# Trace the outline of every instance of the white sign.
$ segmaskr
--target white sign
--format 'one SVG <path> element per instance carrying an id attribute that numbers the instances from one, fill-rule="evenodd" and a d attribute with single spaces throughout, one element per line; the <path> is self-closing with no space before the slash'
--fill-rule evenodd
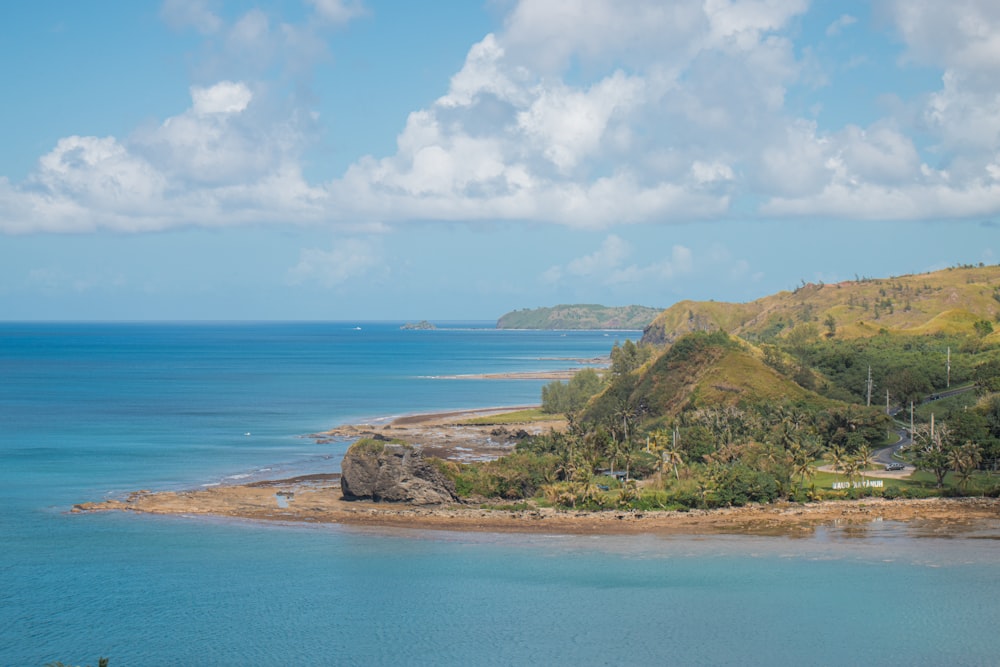
<path id="1" fill-rule="evenodd" d="M 849 482 L 834 482 L 832 488 L 836 490 L 840 489 L 859 488 L 883 488 L 883 480 L 866 480 L 861 481 Z"/>

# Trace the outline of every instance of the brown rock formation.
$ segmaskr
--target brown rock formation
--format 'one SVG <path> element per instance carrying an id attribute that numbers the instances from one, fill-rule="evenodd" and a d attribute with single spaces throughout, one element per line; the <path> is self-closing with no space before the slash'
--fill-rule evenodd
<path id="1" fill-rule="evenodd" d="M 353 444 L 343 459 L 341 485 L 343 497 L 348 500 L 372 500 L 376 502 L 404 502 L 416 505 L 449 504 L 457 500 L 454 484 L 440 469 L 423 457 L 420 451 L 407 444 L 366 439 Z"/>

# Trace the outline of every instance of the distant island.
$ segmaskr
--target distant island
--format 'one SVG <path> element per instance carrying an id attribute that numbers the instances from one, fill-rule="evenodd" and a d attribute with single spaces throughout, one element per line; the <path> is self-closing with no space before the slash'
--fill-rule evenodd
<path id="1" fill-rule="evenodd" d="M 616 330 L 642 330 L 649 326 L 663 309 L 635 305 L 615 307 L 610 307 L 593 304 L 572 304 L 532 309 L 522 309 L 505 314 L 497 322 L 497 329 L 585 330 L 611 329 Z"/>
<path id="2" fill-rule="evenodd" d="M 435 330 L 438 328 L 436 326 L 426 320 L 421 321 L 416 323 L 409 322 L 400 327 L 401 330 Z"/>

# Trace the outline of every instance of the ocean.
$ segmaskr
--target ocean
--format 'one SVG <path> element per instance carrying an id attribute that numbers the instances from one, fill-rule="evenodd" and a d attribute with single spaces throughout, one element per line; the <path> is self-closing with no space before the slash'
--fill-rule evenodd
<path id="1" fill-rule="evenodd" d="M 181 489 L 336 469 L 348 442 L 318 444 L 306 435 L 340 424 L 417 412 L 538 403 L 542 381 L 455 379 L 460 375 L 569 368 L 579 359 L 602 356 L 631 333 L 498 331 L 481 322 L 451 322 L 434 331 L 401 331 L 398 323 L 333 322 L 317 323 L 2 323 L 0 331 L 0 665 L 94 664 L 104 655 L 112 665 L 286 665 L 290 664 L 453 665 L 770 664 L 993 665 L 1000 654 L 1000 525 L 941 533 L 927 526 L 876 522 L 862 528 L 830 526 L 807 536 L 589 536 L 488 534 L 285 524 L 201 518 L 67 513 L 73 504 L 145 489 Z"/>

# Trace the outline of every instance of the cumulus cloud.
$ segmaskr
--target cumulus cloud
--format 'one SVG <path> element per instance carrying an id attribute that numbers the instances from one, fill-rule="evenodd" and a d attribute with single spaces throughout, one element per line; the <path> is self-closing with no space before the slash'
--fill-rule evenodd
<path id="1" fill-rule="evenodd" d="M 885 118 L 866 128 L 850 125 L 836 132 L 815 133 L 812 141 L 797 142 L 800 149 L 811 146 L 817 157 L 822 154 L 825 173 L 807 189 L 795 192 L 774 190 L 759 212 L 768 215 L 844 217 L 858 219 L 952 219 L 995 214 L 1000 206 L 998 195 L 1000 132 L 1000 6 L 988 0 L 965 0 L 945 6 L 931 0 L 894 0 L 886 4 L 889 17 L 904 42 L 906 61 L 942 69 L 941 87 L 925 96 L 916 114 L 920 124 L 907 126 L 907 118 Z M 928 146 L 921 152 L 913 137 L 919 130 Z"/>
<path id="2" fill-rule="evenodd" d="M 0 229 L 7 232 L 112 229 L 136 231 L 194 224 L 317 223 L 345 226 L 399 224 L 412 220 L 545 222 L 591 229 L 627 224 L 683 222 L 731 216 L 818 216 L 859 219 L 994 216 L 1000 211 L 1000 37 L 1000 9 L 990 0 L 963 0 L 946 6 L 932 0 L 887 0 L 885 16 L 902 41 L 900 68 L 912 63 L 941 69 L 941 85 L 870 121 L 826 126 L 801 101 L 827 83 L 798 28 L 798 18 L 810 10 L 806 0 L 704 0 L 696 2 L 585 0 L 512 2 L 499 28 L 470 46 L 464 63 L 427 107 L 411 111 L 388 154 L 360 156 L 338 179 L 312 184 L 303 177 L 303 155 L 321 121 L 301 99 L 275 99 L 274 71 L 301 73 L 328 55 L 320 25 L 342 25 L 366 13 L 363 3 L 349 0 L 307 0 L 311 11 L 295 25 L 253 8 L 227 23 L 202 0 L 166 0 L 160 14 L 171 25 L 210 35 L 188 109 L 121 137 L 68 136 L 57 142 L 22 183 L 0 178 Z M 859 22 L 846 13 L 827 26 L 833 36 Z M 623 280 L 651 269 L 623 264 L 612 269 Z M 671 256 L 664 269 L 683 266 L 683 258 Z"/>
<path id="3" fill-rule="evenodd" d="M 230 113 L 239 113 L 244 111 L 252 98 L 252 94 L 246 85 L 242 83 L 228 81 L 224 81 L 207 88 L 197 87 L 191 87 L 191 95 L 193 103 L 192 110 L 193 114 Z"/>
<path id="4" fill-rule="evenodd" d="M 266 125 L 267 133 L 245 118 L 253 96 L 245 84 L 225 81 L 211 87 L 193 87 L 191 108 L 157 126 L 143 129 L 124 142 L 112 137 L 66 137 L 39 160 L 35 170 L 25 182 L 16 185 L 0 178 L 0 230 L 14 233 L 34 231 L 79 232 L 104 228 L 120 231 L 152 231 L 179 225 L 223 225 L 274 221 L 283 214 L 294 221 L 321 220 L 326 214 L 327 193 L 306 183 L 298 166 L 299 134 L 292 126 Z"/>

